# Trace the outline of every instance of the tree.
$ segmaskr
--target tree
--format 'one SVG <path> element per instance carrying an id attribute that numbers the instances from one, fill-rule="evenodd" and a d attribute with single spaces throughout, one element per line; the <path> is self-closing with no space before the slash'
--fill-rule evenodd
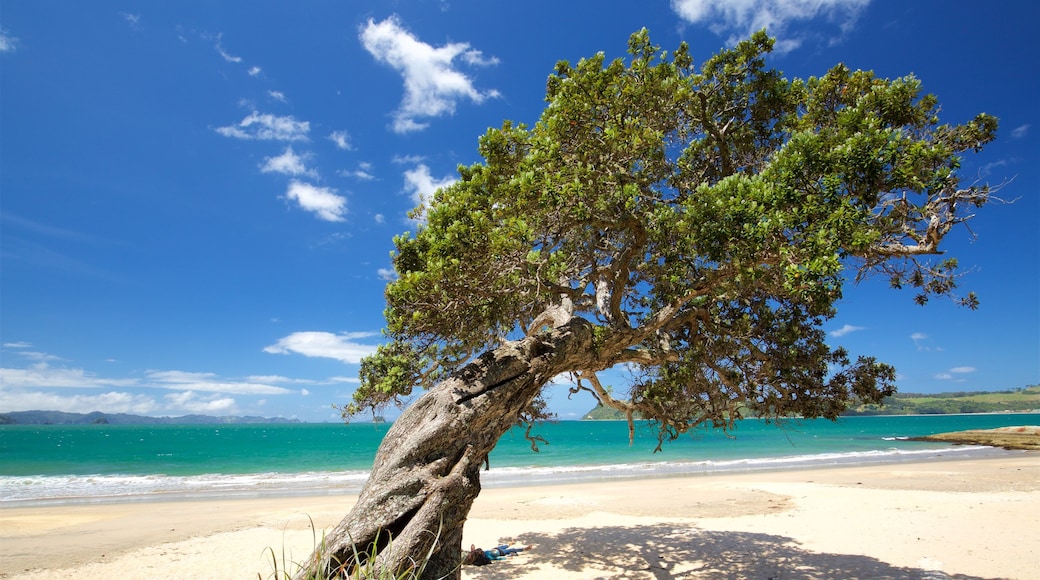
<path id="1" fill-rule="evenodd" d="M 774 43 L 763 31 L 695 67 L 685 44 L 672 53 L 660 51 L 644 29 L 629 38 L 629 59 L 606 62 L 604 55 L 557 65 L 547 84 L 546 109 L 534 127 L 507 122 L 478 140 L 483 162 L 459 168 L 460 177 L 412 215 L 425 220 L 415 233 L 394 238 L 396 278 L 386 288 L 387 343 L 361 364 L 361 385 L 344 415 L 379 409 L 427 389 L 388 431 L 358 503 L 310 560 L 310 573 L 366 564 L 400 571 L 429 556 L 422 577 L 458 576 L 463 522 L 480 488 L 479 472 L 500 435 L 513 426 L 545 418 L 541 389 L 554 377 L 566 373 L 604 404 L 653 423 L 663 443 L 701 425 L 730 428 L 742 416 L 834 418 L 851 403 L 878 403 L 894 391 L 893 367 L 828 346 L 821 325 L 832 316 L 846 282 L 883 274 L 894 287 L 915 287 L 920 304 L 932 296 L 948 296 L 974 309 L 975 296 L 956 297 L 956 260 L 933 261 L 945 236 L 991 199 L 987 185 L 961 186 L 957 173 L 961 153 L 978 150 L 996 135 L 996 118 L 983 114 L 962 125 L 939 124 L 937 101 L 912 76 L 891 80 L 837 65 L 821 77 L 788 80 L 764 62 Z M 602 386 L 596 374 L 620 364 L 633 370 L 627 390 L 615 394 Z"/>

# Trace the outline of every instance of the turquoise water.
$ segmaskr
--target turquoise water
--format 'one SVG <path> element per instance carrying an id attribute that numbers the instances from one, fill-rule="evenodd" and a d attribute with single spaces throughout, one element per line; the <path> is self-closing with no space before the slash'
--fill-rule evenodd
<path id="1" fill-rule="evenodd" d="M 0 503 L 48 500 L 84 501 L 169 494 L 357 493 L 370 468 L 377 448 L 389 425 L 370 424 L 289 424 L 285 425 L 41 426 L 0 426 Z M 537 431 L 550 442 L 535 454 L 519 429 L 506 434 L 490 457 L 491 469 L 481 477 L 487 486 L 529 484 L 635 476 L 684 474 L 816 465 L 849 464 L 1000 453 L 993 449 L 907 441 L 903 438 L 952 431 L 1040 423 L 1040 414 L 989 414 L 920 416 L 848 417 L 837 421 L 786 421 L 782 427 L 756 420 L 744 420 L 728 435 L 718 431 L 701 431 L 666 444 L 662 452 L 652 453 L 657 441 L 647 425 L 641 425 L 634 443 L 629 445 L 627 427 L 623 422 L 560 422 L 542 425 Z"/>

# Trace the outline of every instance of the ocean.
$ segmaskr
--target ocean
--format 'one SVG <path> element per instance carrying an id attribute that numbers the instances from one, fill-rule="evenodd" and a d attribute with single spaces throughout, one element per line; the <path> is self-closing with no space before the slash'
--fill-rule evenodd
<path id="1" fill-rule="evenodd" d="M 0 506 L 126 501 L 172 498 L 314 494 L 356 494 L 366 479 L 379 443 L 390 425 L 359 423 L 351 424 L 155 425 L 10 425 L 0 426 Z M 760 420 L 743 420 L 734 431 L 701 430 L 664 445 L 663 452 L 653 453 L 657 440 L 647 424 L 639 424 L 634 443 L 630 445 L 626 423 L 610 421 L 563 421 L 541 425 L 536 432 L 549 441 L 535 454 L 518 428 L 505 435 L 490 456 L 490 470 L 482 474 L 483 487 L 531 485 L 639 477 L 659 477 L 727 472 L 975 457 L 1016 453 L 993 448 L 910 441 L 906 438 L 951 431 L 1040 424 L 1040 413 L 846 417 L 834 422 L 822 420 L 787 420 L 780 426 Z"/>

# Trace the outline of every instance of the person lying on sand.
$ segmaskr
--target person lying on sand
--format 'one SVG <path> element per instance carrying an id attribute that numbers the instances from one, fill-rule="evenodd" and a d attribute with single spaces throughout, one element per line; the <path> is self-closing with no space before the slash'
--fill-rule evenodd
<path id="1" fill-rule="evenodd" d="M 508 545 L 499 545 L 489 550 L 484 550 L 471 544 L 470 551 L 463 556 L 463 565 L 485 565 L 497 560 L 502 560 L 524 551 L 533 549 L 533 545 L 529 545 L 522 547 L 511 547 Z"/>

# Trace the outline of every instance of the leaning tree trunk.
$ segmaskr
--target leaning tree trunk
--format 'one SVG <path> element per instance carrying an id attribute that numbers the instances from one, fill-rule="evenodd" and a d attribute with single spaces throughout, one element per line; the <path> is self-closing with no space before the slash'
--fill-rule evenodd
<path id="1" fill-rule="evenodd" d="M 396 420 L 381 444 L 370 475 L 354 508 L 327 536 L 295 578 L 334 578 L 361 565 L 375 565 L 378 569 L 400 573 L 427 561 L 420 575 L 423 579 L 460 578 L 462 529 L 473 502 L 480 490 L 479 470 L 501 436 L 518 421 L 519 415 L 554 376 L 574 368 L 574 362 L 587 362 L 592 352 L 591 324 L 579 318 L 572 318 L 564 325 L 491 350 L 428 391 Z M 376 562 L 366 562 L 375 553 Z"/>

